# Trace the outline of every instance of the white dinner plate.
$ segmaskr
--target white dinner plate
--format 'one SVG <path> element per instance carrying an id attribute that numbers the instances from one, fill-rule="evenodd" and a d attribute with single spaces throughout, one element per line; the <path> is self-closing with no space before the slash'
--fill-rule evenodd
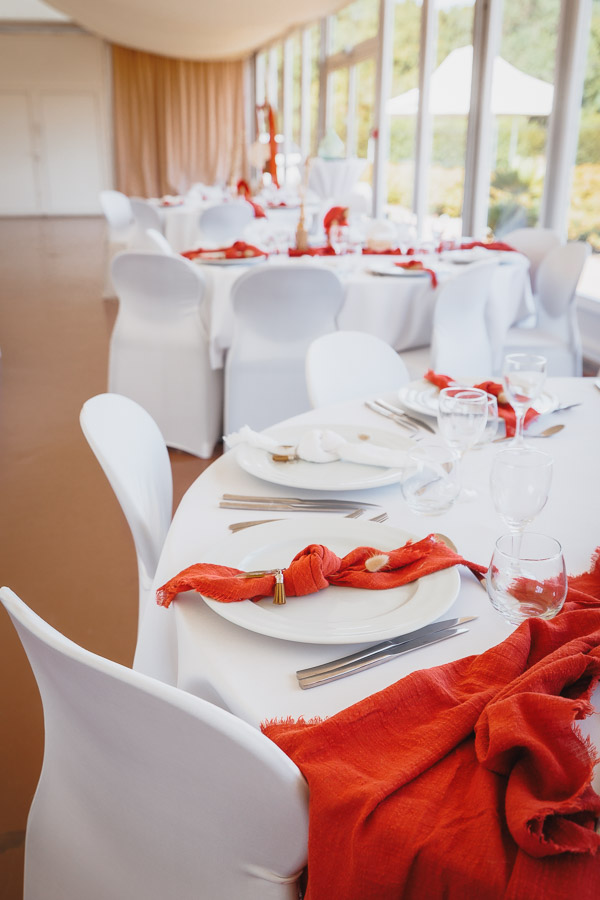
<path id="1" fill-rule="evenodd" d="M 412 278 L 417 277 L 430 277 L 429 273 L 420 269 L 405 269 L 386 261 L 381 263 L 375 262 L 370 262 L 366 271 L 376 275 L 386 275 L 400 277 L 408 277 Z"/>
<path id="2" fill-rule="evenodd" d="M 403 477 L 403 469 L 353 463 L 339 460 L 327 463 L 314 463 L 301 460 L 286 462 L 275 462 L 270 452 L 242 443 L 233 450 L 237 463 L 247 472 L 268 482 L 303 489 L 331 491 L 343 491 L 367 489 L 397 483 Z M 296 445 L 305 432 L 320 429 L 332 430 L 350 442 L 361 443 L 366 435 L 373 444 L 392 449 L 409 450 L 414 446 L 409 439 L 393 433 L 362 426 L 338 425 L 305 425 L 301 426 L 280 427 L 268 430 L 269 435 L 281 440 L 282 444 Z"/>
<path id="3" fill-rule="evenodd" d="M 502 255 L 500 251 L 490 250 L 483 248 L 473 248 L 471 249 L 461 249 L 445 251 L 441 252 L 440 256 L 443 261 L 455 264 L 464 265 L 485 260 L 491 260 L 496 259 Z"/>
<path id="4" fill-rule="evenodd" d="M 274 605 L 271 596 L 260 601 L 220 602 L 203 597 L 206 603 L 222 617 L 246 629 L 280 639 L 310 643 L 334 644 L 381 640 L 411 632 L 437 619 L 453 605 L 459 591 L 460 579 L 457 569 L 453 567 L 424 577 L 405 586 L 383 590 L 370 590 L 339 586 L 330 586 L 313 594 L 288 598 L 286 605 Z M 243 530 L 229 536 L 213 548 L 209 557 L 211 563 L 235 567 L 246 571 L 287 566 L 298 552 L 313 543 L 324 545 L 341 557 L 357 547 L 366 546 L 385 551 L 397 548 L 416 537 L 398 528 L 326 514 L 318 516 L 303 516 L 301 520 L 282 520 Z"/>
<path id="5" fill-rule="evenodd" d="M 200 265 L 232 266 L 253 265 L 267 260 L 267 255 L 262 255 L 260 256 L 238 258 L 213 258 L 195 257 L 192 261 Z"/>
<path id="6" fill-rule="evenodd" d="M 402 405 L 408 409 L 421 414 L 437 417 L 439 389 L 424 378 L 410 383 L 399 389 L 398 397 Z M 534 402 L 534 407 L 540 415 L 546 414 L 555 410 L 558 405 L 558 400 L 556 396 L 545 390 L 540 397 Z M 469 384 L 481 383 L 470 380 Z"/>

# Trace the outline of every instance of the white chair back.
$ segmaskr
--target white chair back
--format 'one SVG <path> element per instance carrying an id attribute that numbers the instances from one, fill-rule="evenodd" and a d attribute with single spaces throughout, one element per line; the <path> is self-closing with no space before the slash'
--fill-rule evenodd
<path id="1" fill-rule="evenodd" d="M 157 424 L 168 446 L 205 458 L 210 457 L 222 433 L 222 373 L 210 368 L 207 331 L 203 319 L 205 281 L 198 267 L 183 258 L 159 253 L 130 252 L 118 255 L 113 262 L 112 276 L 119 302 L 119 310 L 111 338 L 109 358 L 109 392 L 122 394 L 134 400 L 148 411 Z"/>
<path id="2" fill-rule="evenodd" d="M 493 363 L 492 348 L 486 318 L 486 311 L 491 280 L 498 263 L 485 261 L 467 267 L 464 272 L 449 279 L 440 286 L 434 312 L 431 351 L 431 364 L 435 371 L 459 376 L 491 377 Z"/>
<path id="3" fill-rule="evenodd" d="M 231 293 L 234 316 L 234 331 L 225 369 L 225 433 L 235 431 L 245 424 L 258 431 L 281 420 L 308 410 L 310 406 L 305 377 L 305 360 L 308 347 L 317 336 L 336 330 L 336 317 L 343 303 L 343 289 L 340 280 L 332 271 L 313 265 L 282 264 L 251 269 L 234 283 Z"/>
<path id="4" fill-rule="evenodd" d="M 537 291 L 537 277 L 539 268 L 544 258 L 550 251 L 559 246 L 561 242 L 558 233 L 552 229 L 542 228 L 520 228 L 503 235 L 500 239 L 527 257 L 530 263 L 530 276 L 533 291 Z"/>
<path id="5" fill-rule="evenodd" d="M 158 210 L 146 200 L 139 198 L 130 198 L 131 205 L 136 225 L 137 233 L 137 239 L 140 246 L 143 245 L 145 233 L 149 229 L 153 229 L 162 234 L 163 228 L 163 224 Z"/>
<path id="6" fill-rule="evenodd" d="M 371 334 L 353 331 L 336 331 L 317 338 L 309 346 L 306 357 L 306 377 L 309 399 L 312 406 L 317 407 L 372 397 L 396 390 L 410 380 L 408 369 L 396 351 L 381 339 Z"/>
<path id="7" fill-rule="evenodd" d="M 220 244 L 229 244 L 243 238 L 245 228 L 252 222 L 254 215 L 251 205 L 245 201 L 237 201 L 229 203 L 217 204 L 206 209 L 200 214 L 199 227 L 203 240 Z"/>
<path id="8" fill-rule="evenodd" d="M 7 588 L 0 589 L 0 598 L 15 626 L 36 677 L 44 709 L 45 739 L 43 768 L 27 822 L 24 900 L 164 900 L 165 896 L 183 900 L 260 900 L 292 900 L 298 896 L 298 875 L 307 861 L 308 787 L 294 763 L 261 732 L 214 705 L 86 651 L 52 628 Z"/>
<path id="9" fill-rule="evenodd" d="M 152 252 L 162 253 L 166 255 L 176 255 L 167 239 L 161 232 L 154 228 L 150 228 L 145 231 L 144 238 L 145 245 L 143 249 L 146 249 Z"/>
<path id="10" fill-rule="evenodd" d="M 158 427 L 150 415 L 137 403 L 125 396 L 105 393 L 94 397 L 85 402 L 80 413 L 80 423 L 83 433 L 103 470 L 120 504 L 132 534 L 137 555 L 139 578 L 139 608 L 138 629 L 148 605 L 152 601 L 151 588 L 158 561 L 171 520 L 173 491 L 171 467 L 166 445 Z"/>
<path id="11" fill-rule="evenodd" d="M 109 226 L 113 240 L 117 240 L 120 235 L 125 241 L 134 222 L 134 217 L 131 203 L 128 197 L 124 194 L 115 190 L 104 190 L 100 192 L 99 197 L 101 208 Z"/>

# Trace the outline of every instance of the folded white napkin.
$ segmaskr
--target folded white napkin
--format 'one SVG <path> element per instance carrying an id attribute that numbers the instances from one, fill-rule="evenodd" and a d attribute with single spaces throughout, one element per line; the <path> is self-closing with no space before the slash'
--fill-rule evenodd
<path id="1" fill-rule="evenodd" d="M 283 454 L 295 453 L 300 459 L 315 463 L 325 463 L 341 460 L 355 463 L 393 468 L 403 468 L 408 464 L 409 456 L 406 451 L 387 448 L 365 441 L 353 442 L 347 440 L 333 430 L 315 428 L 304 433 L 296 445 L 292 447 L 282 444 L 272 437 L 252 430 L 247 426 L 243 426 L 239 431 L 225 436 L 224 440 L 229 448 L 244 444 L 264 450 L 270 453 Z"/>

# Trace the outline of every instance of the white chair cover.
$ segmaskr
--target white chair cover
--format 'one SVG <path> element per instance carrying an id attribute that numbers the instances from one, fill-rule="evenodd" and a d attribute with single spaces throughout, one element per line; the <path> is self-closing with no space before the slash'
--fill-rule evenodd
<path id="1" fill-rule="evenodd" d="M 210 367 L 207 331 L 203 319 L 205 281 L 199 269 L 183 258 L 161 254 L 129 252 L 118 255 L 113 262 L 112 277 L 120 304 L 110 343 L 109 364 L 109 391 L 130 397 L 146 409 L 156 422 L 168 446 L 205 458 L 210 457 L 222 433 L 222 373 Z"/>
<path id="2" fill-rule="evenodd" d="M 206 209 L 200 213 L 199 222 L 199 227 L 202 239 L 215 244 L 230 244 L 235 241 L 243 238 L 245 228 L 252 222 L 254 215 L 251 205 L 245 201 L 236 201 L 229 203 L 217 204 Z"/>
<path id="3" fill-rule="evenodd" d="M 343 286 L 333 271 L 314 265 L 284 264 L 252 269 L 238 279 L 233 286 L 231 296 L 234 313 L 234 331 L 225 366 L 225 433 L 235 431 L 245 424 L 257 431 L 310 408 L 305 377 L 305 358 L 308 347 L 314 338 L 335 330 L 335 320 L 343 302 Z"/>
<path id="4" fill-rule="evenodd" d="M 44 709 L 45 739 L 43 768 L 27 822 L 24 900 L 164 900 L 167 896 L 183 900 L 295 900 L 298 896 L 298 876 L 307 859 L 308 789 L 297 767 L 276 745 L 251 726 L 212 704 L 84 650 L 48 625 L 7 588 L 0 589 L 0 598 L 14 623 L 37 680 Z"/>
<path id="5" fill-rule="evenodd" d="M 163 222 L 159 212 L 152 204 L 145 200 L 140 198 L 130 198 L 131 205 L 135 221 L 135 232 L 134 241 L 135 249 L 145 249 L 147 245 L 147 241 L 146 234 L 147 230 L 152 229 L 161 233 L 163 232 Z"/>
<path id="6" fill-rule="evenodd" d="M 114 255 L 130 247 L 133 241 L 135 232 L 135 222 L 132 208 L 129 198 L 124 194 L 115 190 L 102 190 L 99 195 L 99 202 L 107 223 L 105 276 L 104 278 L 103 297 L 107 298 L 115 296 L 110 274 L 110 269 Z"/>
<path id="7" fill-rule="evenodd" d="M 306 375 L 308 395 L 312 406 L 318 407 L 371 397 L 396 390 L 410 380 L 409 372 L 401 358 L 392 347 L 376 336 L 357 331 L 338 331 L 318 337 L 309 346 L 306 357 Z"/>
<path id="8" fill-rule="evenodd" d="M 561 243 L 558 233 L 552 229 L 542 228 L 520 228 L 501 236 L 501 240 L 526 256 L 530 262 L 530 276 L 533 291 L 537 291 L 537 275 L 540 264 L 547 254 Z"/>
<path id="9" fill-rule="evenodd" d="M 154 420 L 139 404 L 120 394 L 100 394 L 85 402 L 80 413 L 80 423 L 83 433 L 102 468 L 120 504 L 131 531 L 136 551 L 139 580 L 138 636 L 133 668 L 172 684 L 176 681 L 176 639 L 174 617 L 167 610 L 159 629 L 155 629 L 152 646 L 148 648 L 141 638 L 144 618 L 156 602 L 151 588 L 159 558 L 171 522 L 173 491 L 171 465 L 164 440 Z"/>
<path id="10" fill-rule="evenodd" d="M 543 259 L 537 274 L 537 323 L 535 329 L 513 328 L 508 332 L 503 353 L 530 352 L 547 356 L 547 373 L 552 376 L 582 376 L 582 356 L 581 337 L 577 320 L 575 304 L 577 285 L 587 257 L 591 251 L 590 245 L 584 242 L 571 242 L 554 248 Z"/>
<path id="11" fill-rule="evenodd" d="M 146 249 L 152 252 L 158 252 L 167 255 L 176 255 L 166 237 L 160 232 L 154 228 L 150 228 L 145 231 L 144 236 L 144 246 L 140 249 Z"/>

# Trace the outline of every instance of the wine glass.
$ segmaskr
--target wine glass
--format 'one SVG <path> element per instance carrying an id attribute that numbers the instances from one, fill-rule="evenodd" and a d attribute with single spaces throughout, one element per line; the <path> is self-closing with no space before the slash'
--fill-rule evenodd
<path id="1" fill-rule="evenodd" d="M 348 226 L 338 225 L 334 225 L 330 228 L 329 235 L 329 242 L 336 255 L 342 255 L 347 252 L 349 235 L 349 230 Z"/>
<path id="2" fill-rule="evenodd" d="M 548 498 L 552 476 L 553 458 L 546 452 L 526 447 L 511 447 L 499 451 L 493 460 L 490 477 L 491 494 L 495 509 L 506 524 L 512 533 L 522 533 L 527 525 L 531 523 L 544 507 Z"/>
<path id="3" fill-rule="evenodd" d="M 476 444 L 481 438 L 485 430 L 488 414 L 488 393 L 480 389 L 455 386 L 442 389 L 439 394 L 437 419 L 439 430 L 446 444 L 452 448 L 461 462 L 465 452 Z M 473 499 L 478 494 L 472 489 L 463 488 L 460 495 L 461 499 Z"/>
<path id="4" fill-rule="evenodd" d="M 504 359 L 503 368 L 503 386 L 516 415 L 516 423 L 515 434 L 512 444 L 516 446 L 526 446 L 523 435 L 524 421 L 527 410 L 532 406 L 533 402 L 541 393 L 546 377 L 546 358 L 539 355 L 523 353 L 508 354 Z"/>
<path id="5" fill-rule="evenodd" d="M 409 456 L 409 464 L 401 486 L 402 494 L 410 509 L 422 515 L 439 515 L 449 510 L 457 498 L 460 490 L 458 474 L 458 460 L 452 449 L 444 445 L 431 443 L 415 449 Z"/>
<path id="6" fill-rule="evenodd" d="M 563 606 L 567 592 L 567 574 L 561 546 L 557 540 L 546 535 L 529 532 L 524 535 L 504 534 L 497 540 L 486 578 L 486 585 L 492 605 L 509 622 L 516 625 L 533 616 L 548 619 L 556 615 Z"/>

